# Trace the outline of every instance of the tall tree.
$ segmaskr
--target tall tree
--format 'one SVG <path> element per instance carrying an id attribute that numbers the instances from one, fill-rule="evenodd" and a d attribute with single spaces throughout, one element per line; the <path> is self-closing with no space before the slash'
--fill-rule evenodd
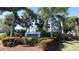
<path id="1" fill-rule="evenodd" d="M 67 21 L 66 19 L 65 27 L 70 30 L 75 30 L 75 35 L 77 38 L 78 34 L 77 36 L 78 31 L 77 33 L 78 28 L 78 24 L 79 20 L 78 22 L 78 17 L 73 16 L 75 17 L 71 16 L 73 17 L 68 17 Z"/>
<path id="2" fill-rule="evenodd" d="M 48 28 L 48 20 L 50 12 L 49 8 L 47 7 L 40 7 L 38 11 L 41 17 L 44 21 L 44 30 L 46 30 L 47 32 Z"/>
<path id="3" fill-rule="evenodd" d="M 61 15 L 64 14 L 66 15 L 67 13 L 68 7 L 40 7 L 38 11 L 39 11 L 39 13 L 44 21 L 45 22 L 45 26 L 44 26 L 46 30 L 47 28 L 47 24 L 48 18 L 52 16 L 52 15 L 59 14 Z M 61 22 L 62 24 L 62 21 Z M 52 35 L 51 34 L 51 36 L 52 36 Z"/>
<path id="4" fill-rule="evenodd" d="M 14 20 L 13 18 L 11 26 L 10 36 L 13 36 L 14 34 L 14 29 L 15 23 L 19 23 L 21 26 L 23 22 L 24 24 L 25 22 L 25 26 L 27 26 L 28 21 L 27 23 L 27 19 L 30 19 L 31 16 L 31 19 L 35 17 L 33 15 L 33 11 L 31 11 L 31 9 L 24 7 L 0 7 L 0 9 L 2 13 L 1 14 L 5 11 L 9 11 L 13 12 L 14 16 Z M 26 11 L 28 14 L 29 15 L 25 17 L 25 20 L 24 18 L 22 19 L 19 18 L 17 14 L 18 9 L 19 10 L 23 10 L 22 9 Z M 33 17 L 32 18 L 32 16 L 33 16 Z M 21 21 L 22 22 L 20 22 L 20 21 Z"/>

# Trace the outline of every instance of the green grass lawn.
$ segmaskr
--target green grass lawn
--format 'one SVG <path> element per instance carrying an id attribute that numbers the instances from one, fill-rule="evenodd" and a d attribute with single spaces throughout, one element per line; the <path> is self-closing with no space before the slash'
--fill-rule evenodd
<path id="1" fill-rule="evenodd" d="M 0 39 L 0 44 L 1 46 L 2 42 Z"/>
<path id="2" fill-rule="evenodd" d="M 79 41 L 75 41 L 77 40 L 73 41 L 68 41 L 64 43 L 63 44 L 64 47 L 60 50 L 65 51 L 79 51 Z"/>

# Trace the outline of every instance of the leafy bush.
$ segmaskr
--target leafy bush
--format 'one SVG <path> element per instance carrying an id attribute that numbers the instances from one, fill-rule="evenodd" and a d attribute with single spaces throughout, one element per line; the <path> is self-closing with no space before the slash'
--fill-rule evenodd
<path id="1" fill-rule="evenodd" d="M 2 44 L 2 40 L 0 40 L 0 46 Z"/>
<path id="2" fill-rule="evenodd" d="M 50 33 L 43 30 L 42 32 L 41 30 L 41 37 L 50 37 Z"/>
<path id="3" fill-rule="evenodd" d="M 21 41 L 20 40 L 20 38 L 18 37 L 7 37 L 3 39 L 2 42 L 4 46 L 10 46 L 11 47 L 16 45 L 17 44 L 17 40 Z M 15 39 L 16 39 L 16 40 L 15 41 Z"/>
<path id="4" fill-rule="evenodd" d="M 7 34 L 5 33 L 0 33 L 0 40 L 1 40 L 6 37 L 7 37 Z"/>
<path id="5" fill-rule="evenodd" d="M 24 36 L 25 36 L 25 32 L 27 32 L 25 30 L 21 30 L 21 35 Z"/>
<path id="6" fill-rule="evenodd" d="M 23 36 L 19 33 L 15 33 L 16 38 L 17 37 L 21 37 L 20 38 Z"/>
<path id="7" fill-rule="evenodd" d="M 14 46 L 14 42 L 10 41 L 6 41 L 8 42 L 3 42 L 3 45 L 6 46 L 10 47 Z"/>
<path id="8" fill-rule="evenodd" d="M 39 37 L 38 42 L 41 42 L 43 40 L 47 40 L 49 38 L 45 37 L 44 38 L 40 38 Z"/>
<path id="9" fill-rule="evenodd" d="M 44 49 L 48 49 L 50 45 L 54 44 L 53 43 L 53 40 L 51 39 L 46 39 L 48 40 L 44 40 L 40 41 L 39 46 Z"/>
<path id="10" fill-rule="evenodd" d="M 38 39 L 37 38 L 27 37 L 26 39 L 27 43 L 28 43 L 33 46 L 34 45 L 37 43 L 38 43 Z"/>
<path id="11" fill-rule="evenodd" d="M 53 32 L 53 38 L 56 37 L 56 39 L 59 35 L 59 33 L 57 32 Z"/>
<path id="12" fill-rule="evenodd" d="M 38 43 L 38 39 L 36 38 L 32 38 L 31 43 L 32 41 L 33 45 L 37 43 Z"/>
<path id="13" fill-rule="evenodd" d="M 41 37 L 50 37 L 51 36 L 50 33 L 42 29 L 37 29 L 36 32 L 41 32 Z"/>
<path id="14" fill-rule="evenodd" d="M 31 41 L 32 39 L 32 37 L 26 37 L 27 42 L 28 41 Z"/>
<path id="15" fill-rule="evenodd" d="M 46 51 L 51 51 L 56 49 L 57 48 L 59 47 L 56 45 L 59 45 L 56 39 L 52 39 L 46 38 L 48 39 L 42 39 L 39 43 L 39 47 Z"/>

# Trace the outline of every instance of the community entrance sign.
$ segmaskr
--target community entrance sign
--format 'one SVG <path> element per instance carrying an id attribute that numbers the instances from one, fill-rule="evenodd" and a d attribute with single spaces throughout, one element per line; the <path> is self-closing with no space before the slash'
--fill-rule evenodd
<path id="1" fill-rule="evenodd" d="M 25 35 L 26 37 L 30 37 L 39 38 L 40 36 L 40 32 L 26 32 Z"/>

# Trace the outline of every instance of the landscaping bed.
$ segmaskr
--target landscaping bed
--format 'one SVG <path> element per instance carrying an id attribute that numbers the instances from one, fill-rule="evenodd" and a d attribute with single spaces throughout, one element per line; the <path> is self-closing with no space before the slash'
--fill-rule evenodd
<path id="1" fill-rule="evenodd" d="M 2 44 L 5 46 L 10 46 L 8 47 L 16 46 L 17 45 L 17 41 L 20 41 L 22 39 L 19 37 L 7 37 L 3 39 L 2 40 Z"/>
<path id="2" fill-rule="evenodd" d="M 56 46 L 57 39 L 51 39 L 47 37 L 43 37 L 43 38 L 31 38 L 31 37 L 27 37 L 27 38 L 23 37 L 21 39 L 20 37 L 7 37 L 2 39 L 2 43 L 1 44 L 3 44 L 3 46 L 5 46 L 5 47 L 14 47 L 14 46 L 17 47 L 19 44 L 16 43 L 19 41 L 19 42 L 22 42 L 22 40 L 25 40 L 23 41 L 23 45 L 22 46 L 25 46 L 25 49 L 26 47 L 31 48 L 31 47 L 38 47 L 38 49 L 41 49 L 45 51 L 51 51 L 51 50 L 53 51 L 54 50 L 57 49 L 54 46 Z M 26 45 L 26 46 L 25 45 Z"/>

